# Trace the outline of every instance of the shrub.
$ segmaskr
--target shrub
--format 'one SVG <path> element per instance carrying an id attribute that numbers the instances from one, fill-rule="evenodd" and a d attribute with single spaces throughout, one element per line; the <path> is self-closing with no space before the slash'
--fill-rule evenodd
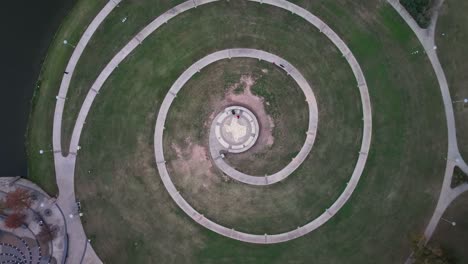
<path id="1" fill-rule="evenodd" d="M 58 230 L 59 229 L 55 226 L 53 226 L 45 224 L 45 225 L 42 226 L 40 231 L 37 235 L 37 239 L 42 243 L 47 243 L 51 241 L 56 237 Z"/>
<path id="2" fill-rule="evenodd" d="M 432 14 L 433 0 L 400 0 L 400 2 L 411 15 L 415 20 L 421 28 L 427 28 L 429 25 L 431 20 Z"/>
<path id="3" fill-rule="evenodd" d="M 453 263 L 443 250 L 438 246 L 430 246 L 424 245 L 426 246 L 421 246 L 417 247 L 414 251 L 413 260 L 414 258 L 414 264 L 453 264 Z"/>
<path id="4" fill-rule="evenodd" d="M 18 188 L 14 191 L 7 193 L 5 201 L 5 206 L 9 209 L 16 211 L 20 211 L 22 210 L 30 207 L 32 202 L 31 196 L 28 190 Z"/>
<path id="5" fill-rule="evenodd" d="M 25 216 L 24 214 L 15 212 L 7 216 L 7 217 L 5 220 L 5 226 L 9 228 L 15 229 L 19 227 L 24 224 Z"/>
<path id="6" fill-rule="evenodd" d="M 451 183 L 451 187 L 454 188 L 464 183 L 468 183 L 468 175 L 465 174 L 460 168 L 456 167 L 455 166 Z"/>
<path id="7" fill-rule="evenodd" d="M 412 239 L 412 244 L 413 254 L 412 256 L 413 264 L 453 264 L 453 262 L 444 250 L 438 245 L 432 245 L 426 244 L 427 240 L 424 236 L 420 237 L 421 236 L 414 236 Z"/>

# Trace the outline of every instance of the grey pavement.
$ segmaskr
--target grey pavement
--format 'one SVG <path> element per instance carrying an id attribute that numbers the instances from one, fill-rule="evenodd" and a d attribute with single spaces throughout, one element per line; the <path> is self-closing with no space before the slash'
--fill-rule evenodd
<path id="1" fill-rule="evenodd" d="M 27 229 L 21 229 L 10 230 L 0 223 L 0 229 L 7 230 L 19 236 L 28 237 L 37 240 L 36 236 L 40 232 L 41 228 L 40 224 L 35 220 L 32 212 L 40 215 L 46 224 L 58 227 L 58 232 L 56 237 L 50 243 L 50 247 L 49 252 L 43 252 L 43 256 L 51 255 L 58 263 L 62 263 L 65 259 L 67 246 L 66 238 L 67 228 L 63 214 L 61 213 L 61 209 L 54 198 L 52 198 L 37 185 L 23 178 L 11 177 L 0 177 L 0 197 L 3 197 L 7 193 L 13 191 L 18 188 L 25 189 L 36 195 L 36 198 L 29 209 L 30 214 L 27 214 L 27 218 L 29 219 Z M 45 213 L 46 210 L 50 210 L 50 214 Z"/>
<path id="2" fill-rule="evenodd" d="M 74 129 L 70 149 L 70 155 L 63 157 L 62 153 L 55 153 L 55 164 L 58 184 L 60 193 L 59 204 L 64 210 L 66 215 L 75 213 L 74 176 L 75 162 L 79 139 L 84 122 L 97 92 L 118 64 L 151 33 L 172 18 L 181 13 L 197 6 L 217 1 L 218 0 L 189 0 L 171 9 L 157 18 L 133 38 L 111 61 L 101 73 L 90 90 L 82 107 Z M 453 199 L 468 189 L 467 184 L 451 189 L 450 184 L 454 166 L 458 166 L 468 173 L 468 167 L 459 154 L 455 133 L 455 124 L 453 114 L 453 109 L 446 79 L 434 48 L 434 31 L 437 15 L 428 30 L 421 30 L 397 0 L 388 0 L 413 30 L 422 44 L 435 70 L 443 98 L 447 121 L 449 140 L 449 148 L 447 158 L 447 165 L 442 189 L 437 207 L 425 233 L 426 237 L 430 238 L 443 212 Z M 72 77 L 76 64 L 89 40 L 99 25 L 112 10 L 121 0 L 115 0 L 109 2 L 93 21 L 86 31 L 77 45 L 66 69 L 70 74 L 64 75 L 57 100 L 56 110 L 54 116 L 53 141 L 54 150 L 61 150 L 61 125 L 63 110 L 70 81 Z M 351 63 L 353 71 L 358 78 L 357 82 L 359 89 L 367 89 L 363 75 L 355 58 L 342 40 L 326 25 L 322 21 L 305 10 L 289 2 L 280 0 L 251 0 L 257 2 L 272 5 L 285 9 L 302 17 L 314 25 L 327 35 Z M 326 221 L 322 216 L 307 225 L 296 230 L 278 235 L 252 235 L 238 232 L 232 229 L 226 229 L 208 221 L 202 216 L 190 210 L 190 206 L 185 201 L 174 199 L 192 218 L 196 217 L 210 229 L 217 228 L 226 235 L 240 240 L 275 243 L 288 240 L 308 232 L 318 227 Z M 70 242 L 69 263 L 80 263 L 85 250 L 95 254 L 86 242 L 86 237 L 78 217 L 68 219 Z M 357 165 L 358 171 L 354 173 L 345 191 L 325 215 L 334 214 L 344 203 L 351 194 L 363 169 L 369 148 L 361 148 Z M 370 101 L 367 94 L 366 98 L 361 98 L 365 106 L 364 111 L 364 120 L 371 117 Z M 363 141 L 368 140 L 363 146 L 370 146 L 371 127 L 365 125 Z M 168 190 L 171 195 L 178 196 L 178 191 L 169 186 Z M 97 258 L 92 258 L 85 263 L 100 263 Z M 160 164 L 164 160 L 155 159 Z"/>

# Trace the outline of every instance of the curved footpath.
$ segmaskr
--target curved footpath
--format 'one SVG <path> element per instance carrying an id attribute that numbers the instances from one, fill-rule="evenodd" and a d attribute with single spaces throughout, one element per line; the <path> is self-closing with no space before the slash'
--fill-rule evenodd
<path id="1" fill-rule="evenodd" d="M 387 0 L 400 15 L 413 31 L 416 35 L 421 43 L 431 63 L 436 75 L 442 95 L 447 124 L 448 134 L 448 144 L 447 163 L 442 187 L 436 208 L 432 217 L 424 233 L 425 242 L 429 241 L 439 221 L 449 204 L 462 193 L 468 190 L 468 184 L 463 184 L 455 188 L 450 187 L 453 174 L 454 168 L 458 167 L 468 174 L 468 166 L 461 156 L 459 152 L 456 135 L 456 128 L 454 115 L 453 104 L 445 75 L 437 55 L 437 48 L 435 44 L 435 31 L 438 15 L 438 10 L 443 3 L 443 0 L 439 1 L 430 25 L 428 29 L 423 29 L 419 27 L 415 21 L 398 0 Z"/>
<path id="2" fill-rule="evenodd" d="M 73 137 L 70 147 L 70 155 L 63 157 L 61 149 L 61 126 L 63 109 L 70 81 L 77 62 L 89 40 L 99 25 L 112 10 L 121 0 L 111 0 L 96 17 L 83 35 L 75 49 L 66 69 L 69 74 L 64 76 L 57 99 L 57 103 L 54 115 L 53 142 L 56 174 L 60 194 L 58 200 L 60 205 L 64 210 L 66 214 L 75 212 L 74 175 L 75 161 L 79 138 L 83 124 L 95 95 L 98 90 L 91 89 L 83 105 L 73 133 Z M 447 157 L 447 165 L 443 185 L 435 212 L 425 232 L 425 237 L 430 238 L 442 214 L 453 199 L 468 189 L 468 183 L 453 189 L 449 188 L 454 166 L 459 166 L 464 172 L 468 174 L 468 167 L 461 157 L 457 145 L 455 133 L 455 124 L 453 114 L 453 109 L 446 79 L 434 48 L 434 32 L 437 15 L 428 31 L 420 28 L 397 0 L 387 0 L 397 11 L 415 33 L 422 44 L 434 68 L 439 84 L 443 98 L 447 122 L 449 146 Z M 132 39 L 130 43 L 122 49 L 106 67 L 93 85 L 99 87 L 103 84 L 114 68 L 147 36 L 161 25 L 176 15 L 198 5 L 216 1 L 190 0 L 173 8 L 155 20 Z M 70 228 L 70 249 L 68 263 L 80 263 L 86 251 L 87 257 L 91 250 L 89 263 L 95 263 L 99 260 L 87 243 L 79 218 L 67 219 L 67 223 Z M 258 2 L 271 4 L 301 15 L 308 12 L 299 7 L 286 1 L 278 0 L 252 0 Z M 323 24 L 319 28 L 327 34 L 328 27 Z M 347 50 L 339 48 L 342 52 Z M 343 53 L 346 57 L 349 53 Z"/>
<path id="3" fill-rule="evenodd" d="M 292 161 L 279 171 L 271 175 L 259 176 L 250 176 L 235 169 L 225 162 L 223 158 L 220 154 L 220 150 L 225 148 L 223 148 L 216 137 L 214 124 L 210 130 L 209 145 L 211 156 L 217 167 L 230 177 L 238 181 L 243 183 L 262 186 L 276 183 L 286 178 L 298 168 L 308 156 L 313 146 L 316 136 L 318 117 L 318 111 L 316 99 L 312 90 L 307 81 L 297 69 L 287 61 L 277 56 L 270 53 L 258 50 L 248 49 L 230 49 L 217 52 L 211 54 L 194 64 L 182 74 L 169 91 L 170 94 L 177 94 L 186 82 L 201 69 L 214 62 L 219 60 L 239 57 L 252 58 L 267 61 L 276 65 L 294 79 L 305 95 L 308 106 L 309 114 L 308 129 L 306 139 L 300 151 L 292 160 Z"/>
<path id="4" fill-rule="evenodd" d="M 75 209 L 74 184 L 73 179 L 76 155 L 80 133 L 85 119 L 95 95 L 98 90 L 91 89 L 83 105 L 73 133 L 73 137 L 70 148 L 70 155 L 63 157 L 61 151 L 61 123 L 64 103 L 71 78 L 76 64 L 89 40 L 99 25 L 121 0 L 111 0 L 96 17 L 81 38 L 65 70 L 70 73 L 64 76 L 57 99 L 57 103 L 54 116 L 53 145 L 55 152 L 55 163 L 57 178 L 57 182 L 60 191 L 59 202 L 67 213 L 73 213 Z M 435 70 L 443 98 L 448 129 L 449 146 L 447 158 L 447 165 L 442 189 L 437 207 L 425 233 L 426 238 L 430 238 L 443 212 L 451 201 L 464 191 L 468 190 L 468 185 L 465 184 L 454 189 L 449 188 L 454 166 L 459 166 L 463 171 L 468 172 L 468 167 L 459 154 L 455 133 L 455 124 L 453 114 L 453 109 L 446 79 L 434 48 L 434 31 L 437 15 L 428 31 L 420 28 L 397 0 L 388 0 L 411 28 L 421 42 Z M 178 14 L 196 6 L 215 1 L 187 1 L 160 16 L 133 38 L 131 42 L 120 51 L 106 67 L 92 86 L 101 86 L 116 66 L 147 36 L 168 20 Z M 79 247 L 75 242 L 86 240 L 80 221 L 76 218 L 72 221 L 68 220 L 69 224 L 75 231 L 70 231 L 70 250 L 69 259 L 82 259 L 74 255 Z M 277 6 L 295 13 L 302 13 L 303 9 L 285 1 L 277 0 L 264 1 L 253 0 L 262 3 L 266 3 Z M 327 34 L 328 27 L 325 25 L 318 27 Z M 94 96 L 89 96 L 94 92 Z"/>
<path id="5" fill-rule="evenodd" d="M 89 41 L 101 23 L 118 4 L 122 0 L 110 0 L 93 20 L 81 37 L 73 52 L 65 70 L 69 74 L 64 74 L 61 83 L 54 114 L 53 131 L 53 144 L 56 179 L 59 191 L 57 202 L 64 214 L 67 228 L 68 242 L 68 250 L 66 262 L 72 264 L 83 263 L 102 263 L 99 259 L 90 245 L 86 236 L 80 219 L 78 215 L 74 187 L 74 176 L 77 148 L 69 149 L 69 155 L 64 157 L 61 148 L 61 130 L 63 110 L 70 82 L 74 72 L 76 65 Z"/>
<path id="6" fill-rule="evenodd" d="M 299 167 L 308 156 L 313 146 L 316 135 L 318 119 L 318 112 L 316 99 L 310 86 L 307 81 L 297 69 L 287 61 L 275 55 L 263 51 L 253 50 L 250 52 L 246 49 L 232 49 L 221 52 L 208 55 L 206 60 L 197 62 L 181 75 L 174 85 L 168 92 L 174 95 L 182 88 L 183 84 L 201 69 L 211 63 L 218 60 L 234 57 L 245 57 L 261 59 L 267 61 L 276 65 L 283 70 L 295 80 L 305 95 L 309 111 L 309 124 L 306 139 L 304 144 L 297 156 L 293 158 L 289 164 L 279 171 L 271 175 L 259 176 L 250 176 L 235 169 L 225 162 L 219 151 L 222 147 L 218 142 L 215 135 L 213 126 L 211 127 L 209 143 L 210 147 L 210 153 L 216 166 L 224 172 L 228 176 L 240 182 L 253 185 L 262 186 L 273 184 L 285 179 Z M 365 85 L 360 90 L 361 100 L 363 103 L 363 109 L 371 109 L 364 103 L 368 101 L 368 91 Z M 371 118 L 371 112 L 366 112 L 363 119 L 365 128 L 369 129 L 365 135 L 371 136 L 371 124 L 368 123 Z M 359 153 L 368 153 L 370 145 L 365 144 L 371 140 L 364 139 Z M 360 69 L 356 69 L 352 72 L 358 73 L 355 80 L 364 79 L 363 75 Z M 352 61 L 350 61 L 351 56 L 345 56 L 353 69 Z M 212 56 L 214 58 L 207 59 Z"/>
<path id="7" fill-rule="evenodd" d="M 343 41 L 339 38 L 337 34 L 318 18 L 299 6 L 283 0 L 250 0 L 254 2 L 272 5 L 289 11 L 300 16 L 323 32 L 337 47 L 350 64 L 353 72 L 357 78 L 357 85 L 360 91 L 366 95 L 363 101 L 365 107 L 363 111 L 364 129 L 363 141 L 354 172 L 347 186 L 336 202 L 320 216 L 310 223 L 291 232 L 273 236 L 255 236 L 216 226 L 202 217 L 197 221 L 210 229 L 239 240 L 256 243 L 276 243 L 289 240 L 307 233 L 322 225 L 335 214 L 348 200 L 356 186 L 365 164 L 371 140 L 372 125 L 370 100 L 367 91 L 367 85 L 360 67 L 352 53 Z M 55 155 L 57 179 L 61 195 L 62 207 L 68 209 L 67 213 L 72 213 L 75 204 L 74 183 L 73 179 L 79 140 L 83 126 L 94 99 L 104 83 L 113 71 L 144 39 L 161 26 L 177 15 L 200 5 L 211 3 L 220 0 L 190 0 L 176 6 L 158 17 L 142 30 L 119 51 L 105 67 L 91 87 L 81 108 L 73 130 L 72 138 L 70 144 L 70 155 L 64 158 L 59 150 Z M 69 263 L 79 263 L 77 255 L 81 254 L 79 243 L 88 244 L 79 218 L 75 217 L 76 220 L 69 221 L 73 228 L 70 232 L 71 238 L 70 244 L 72 249 L 69 258 L 73 258 L 76 262 Z M 54 149 L 60 146 L 60 126 L 64 101 L 68 87 L 68 83 L 64 83 L 66 88 L 61 87 L 54 118 Z M 99 24 L 108 13 L 115 6 L 116 2 L 110 2 L 93 23 Z M 167 191 L 172 195 L 178 195 L 176 188 Z M 96 256 L 90 247 L 84 246 L 84 250 L 91 249 L 92 255 Z M 90 39 L 85 34 L 84 45 Z M 75 62 L 69 70 L 74 70 Z M 179 201 L 182 206 L 189 205 Z M 193 218 L 201 215 L 189 215 Z"/>
<path id="8" fill-rule="evenodd" d="M 328 209 L 317 218 L 303 226 L 287 232 L 271 235 L 267 234 L 259 235 L 241 232 L 218 224 L 211 220 L 205 217 L 193 208 L 180 194 L 174 185 L 167 170 L 163 147 L 163 135 L 166 119 L 171 105 L 177 94 L 191 77 L 208 65 L 219 60 L 235 57 L 240 57 L 255 58 L 273 63 L 277 65 L 283 64 L 287 72 L 292 74 L 293 78 L 297 79 L 302 86 L 306 85 L 310 89 L 306 81 L 295 68 L 286 61 L 275 55 L 264 51 L 253 49 L 228 49 L 213 53 L 201 59 L 188 68 L 175 82 L 166 95 L 161 105 L 156 122 L 154 138 L 155 157 L 159 174 L 169 194 L 181 209 L 196 222 L 208 229 L 227 237 L 238 240 L 251 243 L 266 244 L 278 243 L 291 240 L 307 234 L 316 229 L 325 223 L 336 214 L 347 201 L 356 187 L 364 168 L 368 150 L 370 146 L 371 124 L 371 117 L 370 106 L 367 89 L 360 89 L 363 91 L 364 125 L 364 135 L 363 142 L 357 163 L 351 178 L 343 193 L 340 196 Z M 313 102 L 309 101 L 313 105 L 310 109 L 310 126 L 314 127 L 314 122 L 317 118 L 316 113 L 314 114 Z M 312 146 L 313 142 L 305 142 L 306 149 Z M 314 94 L 310 93 L 308 98 L 308 100 L 312 100 Z M 223 159 L 214 158 L 216 164 Z M 309 140 L 315 138 L 315 133 L 309 137 Z M 260 177 L 255 177 L 264 183 L 264 179 Z M 308 153 L 305 153 L 304 160 Z M 303 92 L 307 93 L 307 89 Z"/>
<path id="9" fill-rule="evenodd" d="M 68 156 L 64 157 L 61 150 L 61 126 L 63 110 L 70 81 L 77 62 L 89 40 L 99 25 L 121 0 L 111 0 L 96 17 L 85 32 L 73 53 L 66 69 L 69 73 L 64 76 L 57 99 L 57 103 L 54 115 L 53 141 L 56 176 L 60 194 L 58 202 L 64 210 L 64 214 L 70 216 L 67 221 L 70 243 L 70 250 L 67 263 L 81 263 L 85 257 L 87 263 L 100 263 L 99 259 L 89 245 L 79 218 L 75 217 L 76 213 L 74 186 L 74 173 L 79 140 L 84 123 L 95 97 L 104 83 L 116 67 L 148 36 L 158 28 L 177 15 L 200 5 L 211 3 L 220 0 L 189 0 L 174 7 L 154 20 L 134 37 L 125 47 L 121 49 L 105 67 L 91 87 L 81 108 L 72 135 Z M 322 216 L 319 220 L 315 220 L 307 226 L 298 229 L 295 233 L 301 235 L 321 225 L 341 208 L 351 195 L 363 170 L 371 140 L 371 111 L 370 102 L 367 92 L 363 100 L 364 107 L 364 121 L 363 149 L 359 152 L 356 167 L 350 182 L 341 196 Z M 334 31 L 319 19 L 306 10 L 296 5 L 283 0 L 251 0 L 251 1 L 275 6 L 287 10 L 300 16 L 323 32 L 338 48 L 349 62 L 356 77 L 358 89 L 367 91 L 367 86 L 359 65 L 350 50 Z M 286 237 L 271 237 L 272 240 L 285 241 Z"/>

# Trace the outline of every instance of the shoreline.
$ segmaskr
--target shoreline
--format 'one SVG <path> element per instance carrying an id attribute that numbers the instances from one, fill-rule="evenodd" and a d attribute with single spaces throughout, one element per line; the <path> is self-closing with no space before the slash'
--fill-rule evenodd
<path id="1" fill-rule="evenodd" d="M 18 3 L 10 2 L 4 8 L 4 13 L 0 16 L 5 27 L 4 31 L 11 41 L 2 43 L 2 49 L 9 51 L 5 57 L 4 64 L 1 69 L 6 88 L 0 105 L 4 108 L 0 116 L 8 126 L 2 133 L 0 143 L 0 161 L 2 165 L 1 176 L 14 175 L 29 175 L 27 145 L 27 137 L 29 126 L 29 119 L 34 106 L 34 96 L 37 91 L 37 85 L 40 80 L 42 69 L 50 47 L 64 19 L 70 12 L 77 1 L 71 0 L 59 1 L 55 0 L 47 3 L 31 3 L 25 7 Z"/>

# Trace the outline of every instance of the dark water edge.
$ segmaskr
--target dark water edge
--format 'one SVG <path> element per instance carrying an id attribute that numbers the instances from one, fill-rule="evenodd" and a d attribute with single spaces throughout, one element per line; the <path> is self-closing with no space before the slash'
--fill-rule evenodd
<path id="1" fill-rule="evenodd" d="M 72 7 L 76 0 L 14 0 L 12 1 L 3 1 L 0 10 L 0 27 L 1 31 L 0 51 L 2 55 L 0 61 L 0 176 L 27 176 L 27 163 L 25 147 L 25 137 L 31 100 L 40 69 L 48 48 L 62 20 Z"/>

